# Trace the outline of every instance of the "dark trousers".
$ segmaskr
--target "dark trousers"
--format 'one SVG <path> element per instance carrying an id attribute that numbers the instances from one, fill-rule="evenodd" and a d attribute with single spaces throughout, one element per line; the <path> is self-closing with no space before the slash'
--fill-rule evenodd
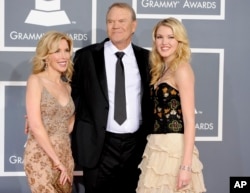
<path id="1" fill-rule="evenodd" d="M 139 161 L 138 159 L 141 155 L 138 156 L 137 147 L 137 134 L 118 134 L 107 132 L 103 151 L 102 156 L 100 162 L 96 168 L 92 169 L 84 170 L 84 177 L 85 193 L 135 193 L 140 171 L 138 168 Z"/>

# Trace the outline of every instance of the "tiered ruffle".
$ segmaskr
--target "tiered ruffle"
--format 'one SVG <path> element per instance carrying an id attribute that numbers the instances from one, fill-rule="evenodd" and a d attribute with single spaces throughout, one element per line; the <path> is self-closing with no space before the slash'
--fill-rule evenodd
<path id="1" fill-rule="evenodd" d="M 203 166 L 199 159 L 199 154 L 198 149 L 194 146 L 192 165 L 192 179 L 189 185 L 184 188 L 180 190 L 176 190 L 176 181 L 182 159 L 184 143 L 184 135 L 180 134 L 153 134 L 148 136 L 147 140 L 148 140 L 143 156 L 143 160 L 138 167 L 141 169 L 141 173 L 136 192 L 139 193 L 201 193 L 206 192 L 203 176 L 202 172 Z"/>

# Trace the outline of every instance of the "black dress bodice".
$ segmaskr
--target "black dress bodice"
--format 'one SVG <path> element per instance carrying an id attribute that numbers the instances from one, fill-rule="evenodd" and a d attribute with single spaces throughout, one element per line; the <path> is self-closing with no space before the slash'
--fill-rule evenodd
<path id="1" fill-rule="evenodd" d="M 184 126 L 182 114 L 180 98 L 179 93 L 179 91 L 168 84 L 169 83 L 163 82 L 165 83 L 160 83 L 157 87 L 151 86 L 151 97 L 154 103 L 154 126 L 152 131 L 151 132 L 152 134 L 175 133 L 184 133 Z"/>

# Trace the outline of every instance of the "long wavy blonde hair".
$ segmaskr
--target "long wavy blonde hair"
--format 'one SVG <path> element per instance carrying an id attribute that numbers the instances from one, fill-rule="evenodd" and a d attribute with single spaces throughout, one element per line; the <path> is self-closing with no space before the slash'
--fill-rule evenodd
<path id="1" fill-rule="evenodd" d="M 63 79 L 68 82 L 71 81 L 72 76 L 73 72 L 73 63 L 72 59 L 73 49 L 73 42 L 71 38 L 66 34 L 61 32 L 54 31 L 50 31 L 46 33 L 45 33 L 39 41 L 37 45 L 35 54 L 33 58 L 32 59 L 32 65 L 33 63 L 32 69 L 32 73 L 35 74 L 45 71 L 46 67 L 46 62 L 45 62 L 49 55 L 49 54 L 53 53 L 57 51 L 61 40 L 66 40 L 68 44 L 70 53 L 70 58 L 69 63 L 67 69 L 62 75 Z"/>
<path id="2" fill-rule="evenodd" d="M 156 83 L 160 78 L 165 71 L 165 67 L 164 58 L 160 56 L 156 48 L 155 43 L 157 31 L 158 30 L 160 26 L 166 26 L 171 28 L 173 32 L 174 37 L 178 42 L 178 46 L 175 55 L 171 61 L 167 64 L 169 69 L 173 70 L 174 72 L 180 63 L 185 62 L 189 62 L 191 58 L 191 51 L 189 46 L 189 42 L 186 30 L 184 26 L 180 21 L 175 18 L 169 17 L 171 18 L 164 19 L 158 22 L 154 28 L 153 27 L 152 37 L 153 41 L 152 50 L 150 54 L 150 61 L 151 71 L 150 69 L 151 76 L 151 80 L 150 84 L 152 85 Z"/>

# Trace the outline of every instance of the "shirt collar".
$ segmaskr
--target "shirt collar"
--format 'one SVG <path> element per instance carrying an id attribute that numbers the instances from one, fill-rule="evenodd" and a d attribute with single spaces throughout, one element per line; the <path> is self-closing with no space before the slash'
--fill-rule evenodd
<path id="1" fill-rule="evenodd" d="M 130 55 L 131 53 L 132 52 L 133 52 L 132 44 L 130 43 L 126 48 L 122 50 L 118 50 L 114 44 L 109 40 L 107 43 L 107 46 L 110 47 L 110 48 L 114 54 L 116 54 L 114 53 L 121 51 L 119 52 L 124 52 L 126 56 L 127 55 Z"/>

